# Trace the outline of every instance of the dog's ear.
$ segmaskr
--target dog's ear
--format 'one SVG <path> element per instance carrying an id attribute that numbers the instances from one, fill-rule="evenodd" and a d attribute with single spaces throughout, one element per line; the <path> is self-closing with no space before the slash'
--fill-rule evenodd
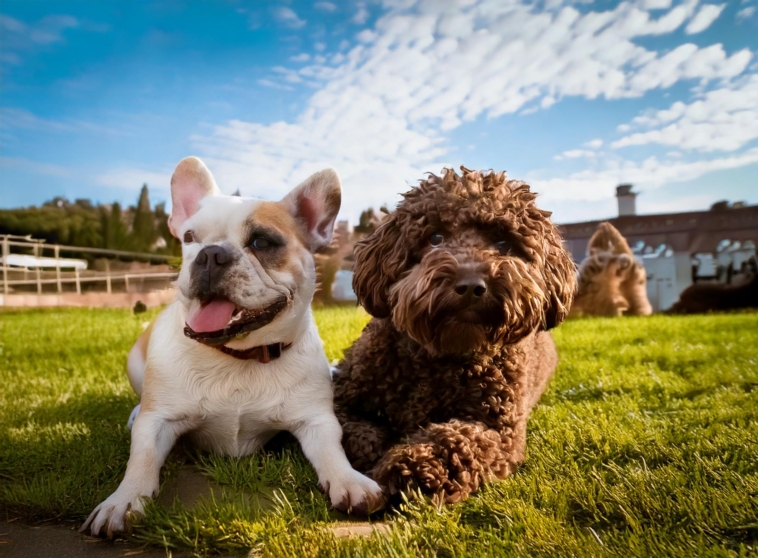
<path id="1" fill-rule="evenodd" d="M 220 192 L 211 173 L 202 161 L 196 157 L 188 157 L 179 162 L 172 176 L 171 181 L 172 210 L 168 223 L 171 232 L 175 237 L 180 239 L 180 231 L 183 224 L 187 219 L 196 213 L 199 207 L 200 200 L 209 195 L 219 195 Z"/>
<path id="2" fill-rule="evenodd" d="M 548 242 L 547 258 L 545 264 L 547 293 L 544 311 L 544 319 L 543 329 L 548 330 L 558 326 L 568 315 L 576 290 L 576 267 L 568 251 L 562 246 L 559 234 L 555 231 L 552 241 Z"/>
<path id="3" fill-rule="evenodd" d="M 354 265 L 353 286 L 359 302 L 366 310 L 371 315 L 378 318 L 387 318 L 391 312 L 388 300 L 390 286 L 396 282 L 406 266 L 409 251 L 402 241 L 401 227 L 396 212 L 388 216 L 370 236 L 355 245 L 354 254 L 355 261 Z"/>
<path id="4" fill-rule="evenodd" d="M 588 244 L 588 257 L 600 252 L 611 252 L 615 254 L 633 254 L 626 240 L 616 228 L 611 223 L 604 221 L 599 224 L 596 230 L 593 234 Z"/>
<path id="5" fill-rule="evenodd" d="M 312 175 L 290 192 L 282 201 L 301 227 L 310 251 L 315 252 L 319 249 L 327 246 L 332 242 L 334 223 L 341 205 L 341 191 L 340 180 L 335 170 L 330 168 L 323 170 Z"/>

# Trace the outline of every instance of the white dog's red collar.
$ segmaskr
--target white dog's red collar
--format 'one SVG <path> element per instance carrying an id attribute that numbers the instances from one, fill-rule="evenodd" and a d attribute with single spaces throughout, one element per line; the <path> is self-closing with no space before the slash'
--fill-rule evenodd
<path id="1" fill-rule="evenodd" d="M 223 345 L 213 347 L 224 353 L 238 359 L 249 360 L 255 359 L 262 363 L 267 363 L 280 357 L 283 350 L 289 348 L 292 344 L 277 343 L 273 344 L 253 347 L 248 349 L 240 350 L 232 349 Z"/>
<path id="2" fill-rule="evenodd" d="M 189 326 L 185 326 L 184 331 L 185 336 L 205 345 L 216 349 L 226 354 L 239 359 L 247 360 L 256 359 L 263 363 L 267 363 L 280 357 L 283 350 L 289 348 L 292 344 L 277 343 L 238 350 L 227 347 L 222 343 L 229 342 L 227 338 L 210 337 L 207 333 L 195 333 Z"/>

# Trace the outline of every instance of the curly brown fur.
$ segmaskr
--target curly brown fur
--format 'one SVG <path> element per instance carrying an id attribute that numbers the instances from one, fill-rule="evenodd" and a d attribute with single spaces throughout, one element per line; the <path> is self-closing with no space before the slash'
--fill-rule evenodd
<path id="1" fill-rule="evenodd" d="M 626 240 L 614 226 L 607 222 L 602 222 L 591 238 L 588 247 L 588 257 L 580 263 L 578 275 L 578 291 L 571 310 L 571 317 L 585 315 L 608 316 L 635 315 L 648 315 L 652 313 L 652 308 L 647 297 L 646 288 L 646 273 L 643 265 L 637 262 Z"/>
<path id="2" fill-rule="evenodd" d="M 525 457 L 526 421 L 552 375 L 558 359 L 548 329 L 557 326 L 567 315 L 575 287 L 575 268 L 548 213 L 535 206 L 535 195 L 524 182 L 506 180 L 505 173 L 476 173 L 462 167 L 462 177 L 450 170 L 421 182 L 371 236 L 356 245 L 354 287 L 361 303 L 374 317 L 355 344 L 348 350 L 334 377 L 336 410 L 343 427 L 345 449 L 355 468 L 369 473 L 391 495 L 417 488 L 441 502 L 461 501 L 490 479 L 507 477 Z"/>

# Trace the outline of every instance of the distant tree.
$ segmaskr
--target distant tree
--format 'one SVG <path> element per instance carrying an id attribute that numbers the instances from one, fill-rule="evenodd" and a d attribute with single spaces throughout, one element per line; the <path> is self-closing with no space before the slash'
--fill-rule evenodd
<path id="1" fill-rule="evenodd" d="M 109 209 L 107 206 L 101 206 L 101 211 L 103 226 L 102 225 L 103 244 L 105 248 L 119 250 L 131 250 L 132 248 L 126 225 L 124 221 L 124 217 L 119 202 L 114 202 Z"/>
<path id="2" fill-rule="evenodd" d="M 169 214 L 165 211 L 165 203 L 156 204 L 154 212 L 156 224 L 157 236 L 162 237 L 166 242 L 166 247 L 162 250 L 169 254 L 180 255 L 181 253 L 181 244 L 172 234 L 168 225 Z"/>
<path id="3" fill-rule="evenodd" d="M 358 225 L 354 226 L 354 232 L 360 235 L 365 236 L 369 235 L 374 232 L 385 216 L 391 212 L 386 205 L 382 205 L 378 213 L 371 207 L 361 212 Z"/>
<path id="4" fill-rule="evenodd" d="M 147 184 L 144 184 L 141 190 L 137 205 L 134 214 L 132 229 L 132 236 L 135 247 L 138 251 L 148 251 L 157 238 L 155 222 L 155 218 L 151 209 Z"/>
<path id="5" fill-rule="evenodd" d="M 371 234 L 375 229 L 374 216 L 374 212 L 373 208 L 369 208 L 361 212 L 358 225 L 354 227 L 354 232 L 365 235 Z"/>

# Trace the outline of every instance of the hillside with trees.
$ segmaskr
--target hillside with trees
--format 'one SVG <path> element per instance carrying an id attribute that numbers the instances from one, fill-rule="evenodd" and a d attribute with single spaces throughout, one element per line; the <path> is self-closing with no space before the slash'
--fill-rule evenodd
<path id="1" fill-rule="evenodd" d="M 179 255 L 181 251 L 180 243 L 170 234 L 168 226 L 168 214 L 163 203 L 151 207 L 147 185 L 143 185 L 136 206 L 123 208 L 117 203 L 96 205 L 85 199 L 78 199 L 73 202 L 59 196 L 39 206 L 0 210 L 0 234 L 26 235 L 45 240 L 49 243 L 95 248 Z"/>

